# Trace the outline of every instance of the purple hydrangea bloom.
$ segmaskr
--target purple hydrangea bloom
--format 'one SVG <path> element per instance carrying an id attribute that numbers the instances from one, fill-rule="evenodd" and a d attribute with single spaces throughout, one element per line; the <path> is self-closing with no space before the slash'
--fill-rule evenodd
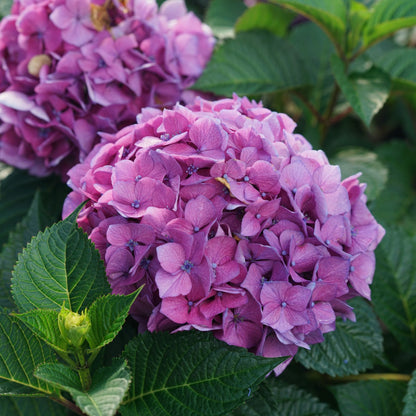
<path id="1" fill-rule="evenodd" d="M 355 320 L 354 313 L 345 301 L 358 295 L 370 300 L 370 288 L 375 266 L 374 250 L 384 235 L 384 230 L 376 221 L 366 206 L 365 187 L 355 176 L 342 180 L 339 167 L 330 165 L 324 153 L 312 149 L 306 138 L 294 133 L 295 123 L 287 115 L 273 112 L 248 99 L 235 96 L 214 102 L 199 98 L 189 106 L 178 104 L 171 110 L 145 109 L 137 116 L 137 124 L 124 128 L 115 135 L 106 135 L 83 162 L 69 170 L 69 185 L 73 190 L 65 202 L 64 217 L 73 211 L 81 201 L 89 199 L 78 218 L 79 223 L 97 246 L 105 262 L 110 283 L 115 293 L 129 293 L 145 283 L 145 287 L 132 309 L 132 314 L 139 322 L 139 329 L 176 331 L 194 329 L 212 332 L 217 338 L 264 356 L 290 356 L 274 372 L 281 373 L 298 349 L 323 341 L 323 334 L 335 329 L 336 317 Z M 19 105 L 35 110 L 22 99 Z"/>
<path id="2" fill-rule="evenodd" d="M 56 173 L 67 179 L 66 174 L 69 168 L 82 161 L 103 135 L 115 133 L 125 126 L 135 122 L 137 113 L 143 108 L 149 106 L 164 108 L 172 107 L 177 101 L 187 102 L 186 89 L 192 85 L 201 74 L 212 53 L 214 40 L 211 30 L 192 13 L 187 11 L 183 0 L 167 0 L 159 10 L 155 0 L 112 2 L 92 0 L 15 0 L 10 15 L 0 21 L 0 59 L 2 63 L 0 73 L 0 160 L 39 176 Z"/>

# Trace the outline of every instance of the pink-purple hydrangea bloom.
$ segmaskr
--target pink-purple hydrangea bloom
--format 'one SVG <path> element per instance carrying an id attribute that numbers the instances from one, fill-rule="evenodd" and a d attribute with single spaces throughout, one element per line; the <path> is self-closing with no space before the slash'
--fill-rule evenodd
<path id="1" fill-rule="evenodd" d="M 32 174 L 42 176 L 54 172 L 64 176 L 69 168 L 85 158 L 102 133 L 116 133 L 120 128 L 135 122 L 136 115 L 143 107 L 152 106 L 163 108 L 173 106 L 177 101 L 185 99 L 184 92 L 200 75 L 212 52 L 214 40 L 211 30 L 192 13 L 187 11 L 183 0 L 168 0 L 158 9 L 156 0 L 105 1 L 101 0 L 15 0 L 11 14 L 0 22 L 0 160 L 19 168 L 29 170 Z"/>
<path id="2" fill-rule="evenodd" d="M 335 330 L 336 317 L 355 319 L 347 300 L 358 295 L 370 300 L 370 288 L 375 266 L 374 250 L 384 234 L 384 230 L 376 221 L 366 206 L 365 185 L 359 182 L 358 175 L 342 180 L 339 167 L 331 165 L 322 151 L 314 150 L 305 138 L 294 132 L 295 124 L 287 115 L 271 111 L 252 101 L 236 96 L 212 102 L 199 98 L 190 106 L 177 105 L 172 110 L 142 109 L 136 124 L 124 128 L 115 135 L 107 135 L 85 160 L 69 171 L 71 192 L 65 202 L 64 217 L 85 200 L 89 199 L 79 216 L 79 223 L 89 234 L 105 261 L 109 280 L 114 293 L 129 293 L 144 284 L 144 288 L 130 313 L 138 320 L 140 330 L 189 330 L 212 331 L 217 338 L 264 356 L 293 356 L 298 348 L 321 342 L 324 333 Z M 277 374 L 288 364 L 288 360 L 276 369 Z"/>

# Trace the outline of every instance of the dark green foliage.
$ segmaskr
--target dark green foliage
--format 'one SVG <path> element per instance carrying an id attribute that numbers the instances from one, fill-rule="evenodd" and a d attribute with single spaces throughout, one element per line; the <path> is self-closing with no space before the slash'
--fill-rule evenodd
<path id="1" fill-rule="evenodd" d="M 153 334 L 147 333 L 140 335 L 127 345 L 124 355 L 131 367 L 134 382 L 121 409 L 122 416 L 139 415 L 167 416 L 223 415 L 245 400 L 271 370 L 282 362 L 281 358 L 268 359 L 256 356 L 240 348 L 228 346 L 206 333 L 186 332 L 177 334 L 157 333 Z"/>

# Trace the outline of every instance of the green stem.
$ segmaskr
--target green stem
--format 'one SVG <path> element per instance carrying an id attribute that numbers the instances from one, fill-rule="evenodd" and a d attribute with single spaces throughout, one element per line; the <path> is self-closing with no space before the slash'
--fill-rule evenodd
<path id="1" fill-rule="evenodd" d="M 340 89 L 337 83 L 335 83 L 327 108 L 322 118 L 322 123 L 319 125 L 321 126 L 320 131 L 320 146 L 323 147 L 328 130 L 331 123 L 332 115 L 336 105 L 340 91 Z"/>
<path id="2" fill-rule="evenodd" d="M 62 397 L 51 397 L 51 401 L 52 400 L 61 405 L 69 409 L 74 413 L 81 416 L 85 416 L 85 413 L 77 406 L 72 402 L 61 396 Z"/>
<path id="3" fill-rule="evenodd" d="M 88 364 L 85 359 L 84 352 L 83 350 L 77 350 L 76 355 L 78 359 L 78 365 L 76 369 L 80 377 L 80 379 L 83 391 L 88 391 L 91 386 L 91 382 L 92 383 L 90 370 L 88 366 Z"/>
<path id="4" fill-rule="evenodd" d="M 316 119 L 318 123 L 321 123 L 323 120 L 322 116 L 317 109 L 313 106 L 311 102 L 307 100 L 307 98 L 303 96 L 300 92 L 294 91 L 294 95 L 300 99 L 303 103 L 309 110 Z"/>
<path id="5" fill-rule="evenodd" d="M 354 375 L 342 377 L 338 377 L 334 378 L 334 382 L 348 382 L 352 381 L 373 380 L 381 380 L 400 381 L 409 382 L 411 379 L 411 375 L 406 374 L 390 373 L 370 373 L 368 374 L 364 374 Z"/>

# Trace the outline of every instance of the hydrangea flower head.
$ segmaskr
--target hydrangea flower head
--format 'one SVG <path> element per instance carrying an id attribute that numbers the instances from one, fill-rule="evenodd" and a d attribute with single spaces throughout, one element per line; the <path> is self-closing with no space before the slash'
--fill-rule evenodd
<path id="1" fill-rule="evenodd" d="M 294 133 L 295 123 L 287 115 L 273 112 L 248 99 L 236 97 L 211 101 L 199 98 L 188 107 L 178 104 L 171 110 L 144 109 L 137 117 L 137 124 L 126 127 L 98 144 L 84 162 L 69 170 L 69 184 L 73 190 L 65 202 L 64 217 L 73 211 L 81 201 L 88 199 L 77 221 L 89 234 L 105 261 L 111 286 L 115 293 L 129 293 L 144 284 L 144 288 L 130 313 L 138 320 L 140 330 L 162 330 L 177 331 L 193 329 L 212 332 L 217 338 L 264 356 L 293 356 L 299 347 L 306 348 L 323 340 L 323 334 L 334 330 L 337 317 L 356 319 L 346 300 L 356 296 L 370 299 L 370 287 L 375 267 L 374 250 L 384 235 L 384 230 L 376 221 L 366 206 L 365 185 L 359 182 L 358 175 L 342 180 L 339 167 L 330 165 L 323 151 L 313 150 L 304 136 Z M 282 371 L 290 360 L 276 368 L 276 374 Z"/>
<path id="2" fill-rule="evenodd" d="M 0 71 L 0 160 L 18 168 L 27 169 L 34 175 L 42 176 L 55 172 L 65 177 L 68 169 L 85 158 L 102 134 L 115 133 L 121 128 L 135 122 L 136 114 L 145 106 L 170 107 L 180 100 L 186 101 L 185 89 L 191 86 L 201 74 L 213 50 L 214 38 L 209 27 L 201 22 L 193 13 L 187 11 L 183 0 L 167 0 L 159 10 L 155 0 L 137 1 L 49 0 L 14 0 L 11 14 L 0 21 L 0 58 L 2 63 Z"/>

